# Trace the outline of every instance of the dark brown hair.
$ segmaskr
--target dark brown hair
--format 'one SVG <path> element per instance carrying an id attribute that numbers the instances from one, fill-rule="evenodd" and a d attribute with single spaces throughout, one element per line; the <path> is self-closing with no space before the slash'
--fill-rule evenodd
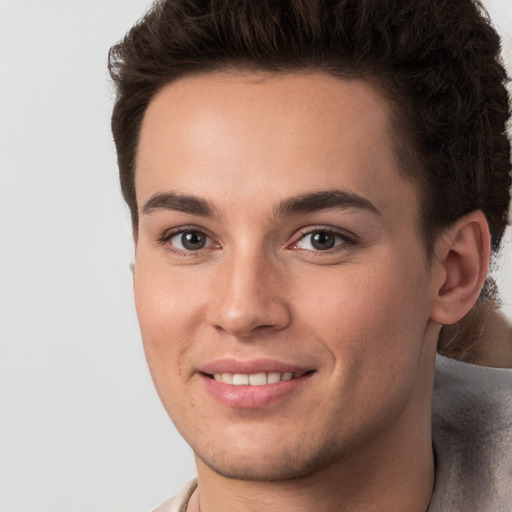
<path id="1" fill-rule="evenodd" d="M 494 248 L 498 246 L 507 222 L 510 179 L 510 149 L 505 126 L 509 113 L 504 70 L 499 60 L 499 39 L 481 7 L 470 0 L 163 0 L 155 3 L 153 7 L 110 52 L 109 69 L 117 89 L 117 97 L 112 118 L 112 128 L 117 149 L 122 189 L 136 229 L 137 213 L 134 185 L 134 163 L 140 126 L 145 111 L 154 94 L 166 84 L 188 74 L 235 67 L 274 71 L 319 70 L 338 76 L 357 76 L 371 81 L 395 103 L 399 136 L 398 148 L 405 172 L 420 182 L 423 196 L 423 223 L 427 241 L 432 241 L 440 230 L 472 210 L 482 209 L 489 222 Z"/>
<path id="2" fill-rule="evenodd" d="M 109 69 L 117 90 L 112 126 L 117 152 L 123 195 L 130 208 L 135 234 L 138 218 L 134 185 L 135 159 L 141 122 L 149 102 L 164 85 L 186 75 L 224 69 L 267 70 L 273 72 L 314 70 L 340 77 L 357 77 L 369 81 L 391 101 L 395 113 L 396 149 L 404 174 L 418 182 L 422 197 L 422 230 L 429 254 L 440 232 L 466 213 L 480 208 L 485 213 L 491 231 L 493 248 L 497 249 L 507 224 L 510 186 L 510 145 L 505 131 L 510 112 L 505 83 L 507 78 L 499 57 L 500 41 L 481 5 L 473 0 L 160 0 L 151 9 L 109 53 Z"/>

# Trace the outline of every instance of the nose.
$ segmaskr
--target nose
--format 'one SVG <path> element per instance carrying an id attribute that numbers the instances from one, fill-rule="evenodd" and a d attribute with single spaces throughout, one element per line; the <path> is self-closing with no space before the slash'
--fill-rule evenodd
<path id="1" fill-rule="evenodd" d="M 259 333 L 283 329 L 289 325 L 291 320 L 291 311 L 288 303 L 283 285 L 284 280 L 277 263 L 268 258 L 259 255 L 254 257 L 232 257 L 217 264 L 211 299 L 208 311 L 208 320 L 210 325 L 239 339 L 247 339 Z"/>

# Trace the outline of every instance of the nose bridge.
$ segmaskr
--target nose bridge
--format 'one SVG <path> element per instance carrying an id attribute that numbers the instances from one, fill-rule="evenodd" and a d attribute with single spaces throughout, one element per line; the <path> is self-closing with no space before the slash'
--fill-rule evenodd
<path id="1" fill-rule="evenodd" d="M 281 329 L 290 322 L 290 311 L 284 298 L 282 273 L 279 268 L 279 263 L 262 249 L 253 249 L 246 247 L 230 251 L 229 255 L 219 264 L 217 279 L 210 310 L 210 324 L 237 337 L 247 337 L 254 331 L 263 328 Z"/>

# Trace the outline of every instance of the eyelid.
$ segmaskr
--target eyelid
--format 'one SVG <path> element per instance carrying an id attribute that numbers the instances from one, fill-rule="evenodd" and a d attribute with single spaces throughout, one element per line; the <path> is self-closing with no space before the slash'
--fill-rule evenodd
<path id="1" fill-rule="evenodd" d="M 316 225 L 314 226 L 308 226 L 301 229 L 293 236 L 293 241 L 286 247 L 293 249 L 315 253 L 324 253 L 328 254 L 340 250 L 340 247 L 353 246 L 359 242 L 360 237 L 345 229 L 326 225 Z M 213 245 L 214 248 L 220 248 L 220 244 L 216 241 L 214 236 L 205 228 L 195 225 L 183 225 L 165 230 L 162 235 L 158 237 L 157 241 L 159 245 L 165 246 L 169 251 L 178 254 L 188 256 L 197 256 L 201 254 L 206 250 L 211 250 Z M 329 233 L 342 238 L 342 242 L 329 249 L 322 250 L 308 249 L 303 249 L 296 247 L 299 242 L 308 236 L 320 232 Z M 184 250 L 169 244 L 169 241 L 176 236 L 188 232 L 197 232 L 201 233 L 207 237 L 211 243 L 206 247 L 195 250 Z"/>
<path id="2" fill-rule="evenodd" d="M 207 229 L 194 225 L 183 225 L 165 230 L 161 236 L 156 240 L 159 244 L 167 248 L 171 252 L 177 254 L 188 256 L 196 256 L 203 253 L 203 251 L 211 249 L 213 247 L 221 247 Z M 208 246 L 195 250 L 184 250 L 169 244 L 171 239 L 176 236 L 188 232 L 197 232 L 202 234 L 208 238 L 211 242 Z"/>
<path id="3" fill-rule="evenodd" d="M 361 238 L 351 232 L 341 228 L 336 228 L 331 226 L 319 225 L 317 226 L 309 226 L 300 230 L 294 238 L 294 240 L 289 246 L 289 248 L 294 249 L 318 253 L 328 253 L 339 250 L 340 246 L 346 246 L 344 245 L 355 246 Z M 334 246 L 333 248 L 324 250 L 302 249 L 295 247 L 299 242 L 308 236 L 320 232 L 327 233 L 342 237 L 343 243 Z"/>

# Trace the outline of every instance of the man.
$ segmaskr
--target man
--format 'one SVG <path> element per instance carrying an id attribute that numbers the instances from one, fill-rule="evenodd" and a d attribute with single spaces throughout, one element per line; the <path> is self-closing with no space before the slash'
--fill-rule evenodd
<path id="1" fill-rule="evenodd" d="M 504 131 L 508 110 L 504 71 L 498 60 L 499 40 L 478 6 L 469 0 L 377 1 L 168 0 L 158 3 L 111 52 L 110 68 L 118 89 L 113 121 L 123 192 L 131 209 L 136 250 L 134 285 L 136 304 L 147 360 L 162 403 L 195 454 L 198 478 L 156 510 L 217 512 L 265 510 L 306 511 L 511 511 L 511 377 L 509 371 L 478 367 L 438 356 L 435 397 L 432 401 L 437 348 L 453 350 L 453 332 L 441 328 L 479 314 L 483 325 L 491 314 L 506 333 L 509 329 L 493 311 L 490 285 L 485 286 L 491 249 L 497 250 L 506 225 L 510 182 L 510 147 Z M 493 351 L 480 335 L 473 342 L 475 355 Z"/>

